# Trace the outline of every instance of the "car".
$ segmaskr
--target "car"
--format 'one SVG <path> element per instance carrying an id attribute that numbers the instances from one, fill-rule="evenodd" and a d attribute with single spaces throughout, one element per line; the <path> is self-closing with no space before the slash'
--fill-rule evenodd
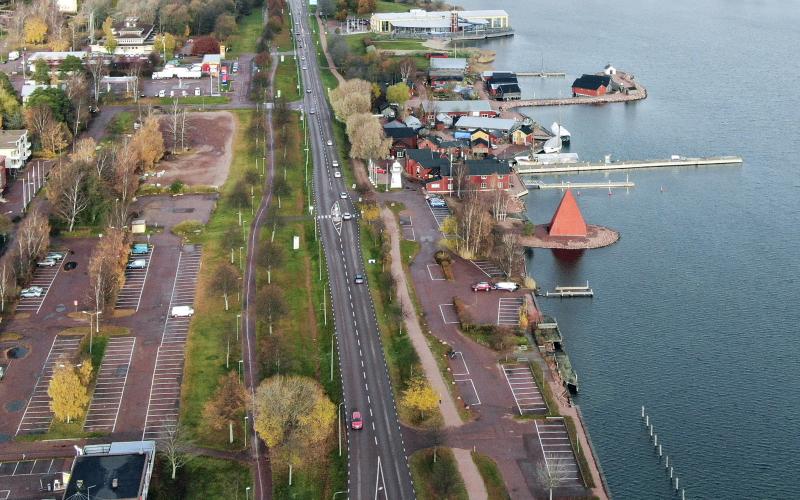
<path id="1" fill-rule="evenodd" d="M 65 258 L 66 254 L 65 252 L 48 252 L 45 258 L 48 259 L 52 259 L 58 261 L 59 261 Z"/>
<path id="2" fill-rule="evenodd" d="M 126 267 L 129 269 L 145 269 L 147 266 L 147 261 L 144 259 L 136 259 L 129 262 Z"/>
<path id="3" fill-rule="evenodd" d="M 494 287 L 491 283 L 483 281 L 484 282 L 479 282 L 472 285 L 472 289 L 474 292 L 481 291 L 490 291 L 494 289 Z"/>
<path id="4" fill-rule="evenodd" d="M 353 411 L 352 413 L 351 422 L 351 426 L 353 430 L 361 430 L 363 427 L 363 422 L 361 414 L 359 411 Z"/>
<path id="5" fill-rule="evenodd" d="M 169 95 L 170 97 L 174 97 L 174 94 L 175 96 L 174 90 L 170 90 Z"/>
<path id="6" fill-rule="evenodd" d="M 139 96 L 141 98 L 145 98 L 146 96 L 147 95 L 143 92 L 141 92 Z"/>
<path id="7" fill-rule="evenodd" d="M 305 65 L 303 66 L 302 67 L 303 70 L 307 70 L 307 68 Z"/>
<path id="8" fill-rule="evenodd" d="M 158 91 L 158 97 L 165 97 L 166 95 L 166 90 L 164 89 L 162 89 Z"/>
<path id="9" fill-rule="evenodd" d="M 356 274 L 354 278 L 354 283 L 357 284 L 363 284 L 365 281 L 365 277 L 361 274 Z"/>
<path id="10" fill-rule="evenodd" d="M 334 168 L 338 168 L 339 166 L 338 160 L 332 160 L 332 165 Z"/>
<path id="11" fill-rule="evenodd" d="M 40 297 L 44 294 L 44 289 L 36 286 L 32 286 L 21 290 L 20 297 L 27 298 L 33 298 Z"/>
<path id="12" fill-rule="evenodd" d="M 73 261 L 69 261 L 64 264 L 64 270 L 66 271 L 70 271 L 76 268 L 77 266 L 77 262 Z"/>
<path id="13" fill-rule="evenodd" d="M 39 261 L 37 263 L 37 267 L 52 267 L 56 265 L 57 265 L 57 261 L 54 259 L 50 258 L 46 258 Z"/>
<path id="14" fill-rule="evenodd" d="M 146 243 L 134 243 L 131 248 L 131 255 L 147 255 L 150 251 L 150 246 Z"/>
<path id="15" fill-rule="evenodd" d="M 343 220 L 350 220 L 352 219 L 352 215 L 348 212 L 344 212 L 346 213 L 343 213 Z"/>
<path id="16" fill-rule="evenodd" d="M 442 208 L 447 206 L 446 202 L 441 198 L 435 197 L 434 198 L 430 198 L 428 201 L 429 205 L 434 208 Z"/>
<path id="17" fill-rule="evenodd" d="M 327 140 L 327 146 L 333 146 L 333 144 L 332 140 L 328 139 L 330 140 Z"/>
<path id="18" fill-rule="evenodd" d="M 305 59 L 305 56 L 301 56 L 301 61 L 305 61 L 306 57 Z"/>
<path id="19" fill-rule="evenodd" d="M 313 115 L 314 113 L 315 115 L 315 110 L 316 109 L 312 108 L 309 110 L 309 114 Z"/>
<path id="20" fill-rule="evenodd" d="M 196 96 L 200 96 L 201 94 L 201 89 L 198 87 L 194 89 L 194 95 Z"/>
<path id="21" fill-rule="evenodd" d="M 510 282 L 499 282 L 494 284 L 495 290 L 499 290 L 511 292 L 516 291 L 519 287 L 518 283 Z"/>
<path id="22" fill-rule="evenodd" d="M 377 174 L 386 174 L 387 172 L 385 168 L 379 167 L 374 167 L 374 172 Z"/>
<path id="23" fill-rule="evenodd" d="M 181 93 L 182 96 L 185 97 L 188 95 L 188 94 L 186 90 L 182 90 Z"/>
<path id="24" fill-rule="evenodd" d="M 341 192 L 340 194 L 340 198 L 342 199 L 346 199 L 348 198 L 348 194 L 345 192 Z"/>
<path id="25" fill-rule="evenodd" d="M 338 171 L 334 171 L 334 178 L 341 178 L 342 176 L 341 172 L 337 170 Z"/>
<path id="26" fill-rule="evenodd" d="M 313 91 L 309 88 L 307 88 L 306 91 L 306 93 L 311 94 L 312 92 Z"/>
<path id="27" fill-rule="evenodd" d="M 170 314 L 172 318 L 181 317 L 189 317 L 193 316 L 194 310 L 191 306 L 174 306 L 171 310 Z"/>

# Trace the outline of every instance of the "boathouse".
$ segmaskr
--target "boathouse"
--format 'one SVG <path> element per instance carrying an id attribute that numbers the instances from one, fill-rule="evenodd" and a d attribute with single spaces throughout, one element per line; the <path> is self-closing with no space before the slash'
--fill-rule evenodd
<path id="1" fill-rule="evenodd" d="M 572 85 L 572 90 L 573 96 L 600 96 L 604 95 L 608 92 L 611 82 L 611 77 L 608 75 L 594 75 L 584 74 L 575 80 Z"/>
<path id="2" fill-rule="evenodd" d="M 576 200 L 569 188 L 565 193 L 555 212 L 548 229 L 549 236 L 580 237 L 586 237 L 588 232 L 587 225 L 581 213 Z"/>

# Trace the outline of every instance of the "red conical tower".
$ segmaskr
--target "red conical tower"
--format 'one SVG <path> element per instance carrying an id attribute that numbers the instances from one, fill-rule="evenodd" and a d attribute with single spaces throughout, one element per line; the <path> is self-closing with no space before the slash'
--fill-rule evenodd
<path id="1" fill-rule="evenodd" d="M 564 195 L 551 221 L 548 232 L 550 236 L 587 237 L 587 226 L 571 190 L 567 190 Z"/>

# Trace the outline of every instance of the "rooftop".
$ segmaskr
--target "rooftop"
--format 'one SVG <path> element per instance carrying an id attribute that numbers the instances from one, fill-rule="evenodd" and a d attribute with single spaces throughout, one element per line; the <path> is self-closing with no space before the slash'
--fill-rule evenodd
<path id="1" fill-rule="evenodd" d="M 449 167 L 450 163 L 449 159 L 440 156 L 429 149 L 408 149 L 404 152 L 408 158 L 416 161 L 426 168 L 445 168 L 449 173 Z"/>
<path id="2" fill-rule="evenodd" d="M 516 121 L 512 119 L 491 118 L 483 117 L 461 116 L 456 123 L 456 127 L 462 129 L 474 129 L 481 128 L 491 130 L 500 130 L 509 131 L 517 125 Z"/>
<path id="3" fill-rule="evenodd" d="M 412 21 L 441 19 L 445 19 L 449 25 L 452 11 L 425 11 L 421 9 L 412 9 L 411 11 L 398 13 L 376 13 L 372 15 L 372 18 L 383 21 L 389 21 L 395 24 L 401 21 Z M 508 13 L 503 10 L 478 10 L 468 11 L 456 11 L 459 17 L 467 19 L 476 18 L 508 17 Z"/>
<path id="4" fill-rule="evenodd" d="M 465 164 L 470 175 L 485 175 L 496 174 L 505 175 L 511 172 L 511 169 L 508 162 L 498 160 L 497 158 L 486 158 L 488 159 L 472 160 L 466 160 Z"/>
<path id="5" fill-rule="evenodd" d="M 441 69 L 458 69 L 462 70 L 466 69 L 467 64 L 467 60 L 463 58 L 435 57 L 431 57 L 430 62 L 430 70 Z"/>
<path id="6" fill-rule="evenodd" d="M 100 498 L 109 500 L 146 498 L 155 450 L 155 442 L 151 441 L 113 443 L 109 445 L 87 445 L 83 450 L 83 454 L 76 457 L 72 467 L 69 483 L 64 494 L 64 499 L 79 498 L 84 495 L 91 498 Z"/>
<path id="7" fill-rule="evenodd" d="M 451 100 L 449 101 L 423 101 L 422 105 L 424 112 L 451 113 L 488 112 L 492 110 L 490 102 L 482 100 L 473 100 L 461 101 Z"/>
<path id="8" fill-rule="evenodd" d="M 21 129 L 19 130 L 0 130 L 0 147 L 8 146 L 15 147 L 15 143 L 24 135 L 28 133 L 27 129 Z"/>
<path id="9" fill-rule="evenodd" d="M 586 89 L 593 89 L 595 90 L 602 86 L 609 86 L 612 77 L 605 75 L 594 75 L 584 74 L 573 82 L 572 87 L 576 87 Z"/>

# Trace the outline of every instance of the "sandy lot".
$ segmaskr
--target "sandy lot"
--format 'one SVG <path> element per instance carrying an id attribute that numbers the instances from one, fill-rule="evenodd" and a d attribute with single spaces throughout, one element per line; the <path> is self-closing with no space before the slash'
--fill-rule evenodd
<path id="1" fill-rule="evenodd" d="M 158 164 L 158 172 L 165 172 L 159 177 L 150 177 L 147 182 L 153 184 L 169 185 L 177 179 L 188 185 L 203 185 L 222 186 L 228 175 L 232 158 L 232 143 L 237 121 L 231 113 L 224 111 L 215 112 L 191 113 L 187 115 L 187 144 L 190 150 L 179 155 L 169 155 Z M 169 116 L 161 116 L 161 128 L 164 135 L 165 148 L 169 151 L 172 147 L 172 137 L 168 127 Z"/>

